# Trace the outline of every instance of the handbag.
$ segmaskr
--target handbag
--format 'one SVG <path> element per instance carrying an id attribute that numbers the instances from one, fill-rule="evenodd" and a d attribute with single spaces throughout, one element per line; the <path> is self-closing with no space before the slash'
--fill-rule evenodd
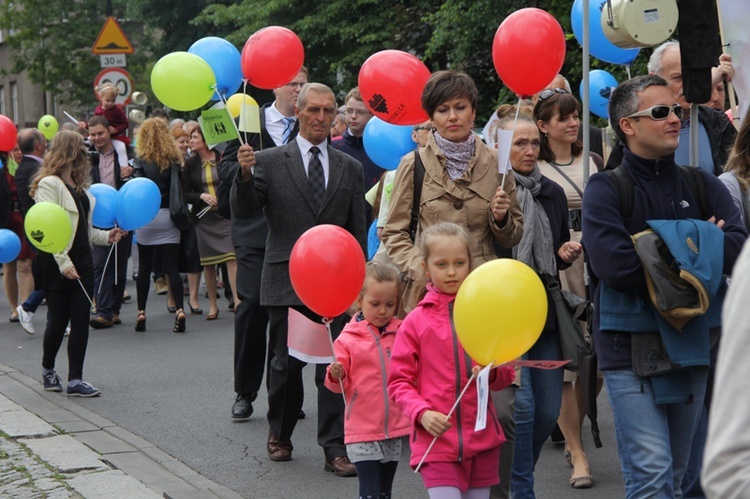
<path id="1" fill-rule="evenodd" d="M 585 319 L 586 301 L 573 293 L 562 290 L 556 278 L 550 275 L 540 275 L 547 291 L 554 304 L 557 323 L 557 329 L 560 340 L 562 356 L 563 360 L 571 360 L 565 366 L 565 370 L 577 371 L 579 366 L 579 353 L 588 351 L 590 348 L 578 319 L 583 315 Z"/>
<path id="2" fill-rule="evenodd" d="M 170 218 L 177 229 L 182 230 L 188 229 L 192 224 L 188 208 L 185 199 L 179 174 L 178 166 L 173 165 L 171 169 L 171 173 L 169 195 L 170 193 L 169 206 Z"/>

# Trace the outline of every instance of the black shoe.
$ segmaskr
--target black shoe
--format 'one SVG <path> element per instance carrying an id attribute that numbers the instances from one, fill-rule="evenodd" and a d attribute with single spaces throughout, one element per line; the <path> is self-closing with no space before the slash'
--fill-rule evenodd
<path id="1" fill-rule="evenodd" d="M 238 394 L 231 410 L 233 420 L 237 421 L 249 419 L 253 413 L 253 409 L 252 402 L 257 398 L 257 391 L 249 394 Z"/>
<path id="2" fill-rule="evenodd" d="M 564 444 L 565 442 L 565 438 L 560 429 L 558 425 L 556 425 L 550 436 L 550 440 L 551 440 L 553 444 L 560 445 Z"/>
<path id="3" fill-rule="evenodd" d="M 301 409 L 299 412 L 298 416 L 298 420 L 301 420 L 306 418 L 306 414 L 305 414 L 304 410 Z"/>

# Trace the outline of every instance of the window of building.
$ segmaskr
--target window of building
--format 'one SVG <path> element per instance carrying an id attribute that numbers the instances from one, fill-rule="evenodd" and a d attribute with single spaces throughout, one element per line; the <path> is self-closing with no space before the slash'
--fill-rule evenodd
<path id="1" fill-rule="evenodd" d="M 6 115 L 6 104 L 5 97 L 4 86 L 0 86 L 0 114 L 5 115 Z"/>
<path id="2" fill-rule="evenodd" d="M 10 116 L 14 123 L 19 124 L 18 94 L 18 87 L 16 82 L 12 82 L 10 85 L 11 97 L 11 116 Z"/>

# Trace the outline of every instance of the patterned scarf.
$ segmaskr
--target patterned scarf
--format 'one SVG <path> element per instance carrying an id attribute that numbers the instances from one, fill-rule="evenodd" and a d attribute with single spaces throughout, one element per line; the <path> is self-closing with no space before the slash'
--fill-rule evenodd
<path id="1" fill-rule="evenodd" d="M 462 142 L 455 142 L 445 139 L 436 131 L 434 135 L 436 143 L 443 153 L 446 159 L 445 168 L 451 180 L 456 180 L 462 177 L 468 168 L 468 165 L 475 151 L 475 143 L 476 141 L 474 133 L 470 133 L 468 139 Z"/>
<path id="2" fill-rule="evenodd" d="M 516 193 L 518 201 L 522 209 L 524 222 L 522 239 L 516 247 L 512 249 L 513 258 L 527 264 L 539 274 L 556 275 L 557 270 L 549 219 L 543 207 L 537 198 L 541 188 L 541 173 L 539 167 L 535 164 L 531 173 L 527 177 L 514 171 L 517 189 Z"/>

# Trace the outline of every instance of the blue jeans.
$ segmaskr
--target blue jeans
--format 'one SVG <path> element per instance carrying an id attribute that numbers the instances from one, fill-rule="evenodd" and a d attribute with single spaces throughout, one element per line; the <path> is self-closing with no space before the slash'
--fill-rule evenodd
<path id="1" fill-rule="evenodd" d="M 515 443 L 511 482 L 511 496 L 515 499 L 534 498 L 534 469 L 544 443 L 553 431 L 559 415 L 562 397 L 563 377 L 563 368 L 548 370 L 524 367 L 521 371 L 521 387 L 515 392 Z M 545 330 L 534 345 L 523 358 L 531 360 L 559 360 L 562 356 L 559 338 L 556 332 Z"/>
<path id="2" fill-rule="evenodd" d="M 691 376 L 691 388 L 692 400 L 686 403 L 661 405 L 655 403 L 650 379 L 638 377 L 631 369 L 605 371 L 604 378 L 613 414 L 618 453 L 625 482 L 626 498 L 683 498 L 681 483 L 687 467 L 691 446 L 703 405 L 709 369 L 685 370 L 685 376 Z"/>
<path id="3" fill-rule="evenodd" d="M 33 290 L 27 298 L 22 305 L 23 310 L 27 312 L 36 313 L 37 309 L 44 299 L 45 297 L 43 290 Z"/>

